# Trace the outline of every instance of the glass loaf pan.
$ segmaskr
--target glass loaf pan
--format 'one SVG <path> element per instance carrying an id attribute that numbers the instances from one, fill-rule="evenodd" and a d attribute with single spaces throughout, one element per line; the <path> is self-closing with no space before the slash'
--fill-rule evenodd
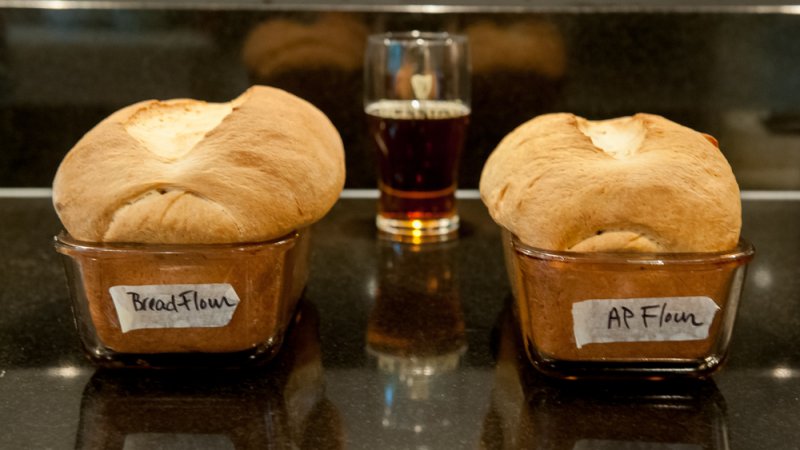
<path id="1" fill-rule="evenodd" d="M 92 361 L 103 366 L 171 367 L 190 366 L 236 366 L 267 360 L 277 352 L 308 277 L 310 229 L 305 228 L 273 241 L 256 243 L 195 245 L 106 244 L 79 242 L 63 232 L 55 238 L 55 249 L 63 255 L 73 306 L 75 321 L 86 352 Z"/>
<path id="2" fill-rule="evenodd" d="M 680 376 L 705 377 L 721 366 L 727 354 L 748 263 L 754 256 L 754 247 L 742 239 L 733 250 L 716 253 L 583 253 L 540 250 L 523 244 L 511 232 L 503 230 L 503 244 L 507 267 L 515 300 L 514 309 L 528 357 L 535 367 L 546 374 L 562 378 L 648 377 L 657 378 Z"/>

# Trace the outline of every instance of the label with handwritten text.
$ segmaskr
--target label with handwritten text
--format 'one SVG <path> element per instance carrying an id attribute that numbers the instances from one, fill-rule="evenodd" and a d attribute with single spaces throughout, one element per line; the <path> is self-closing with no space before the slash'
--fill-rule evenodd
<path id="1" fill-rule="evenodd" d="M 123 333 L 137 329 L 162 328 L 223 327 L 229 323 L 240 301 L 238 296 L 231 284 L 221 283 L 220 284 L 168 285 L 113 286 L 109 290 L 114 303 Z"/>
<path id="2" fill-rule="evenodd" d="M 594 299 L 577 302 L 572 305 L 573 328 L 576 345 L 578 349 L 586 344 L 595 343 L 657 341 L 677 341 L 702 340 L 708 337 L 709 329 L 719 308 L 711 298 L 703 296 L 688 297 L 642 298 L 618 299 Z"/>

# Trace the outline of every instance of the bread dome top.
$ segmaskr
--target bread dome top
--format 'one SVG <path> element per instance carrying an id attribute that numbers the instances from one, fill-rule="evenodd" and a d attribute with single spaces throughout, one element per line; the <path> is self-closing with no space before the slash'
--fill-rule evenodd
<path id="1" fill-rule="evenodd" d="M 525 244 L 542 249 L 587 252 L 597 251 L 666 252 L 709 252 L 729 250 L 737 246 L 741 225 L 741 205 L 739 189 L 729 164 L 710 137 L 656 115 L 643 114 L 602 121 L 592 121 L 567 113 L 541 115 L 520 126 L 504 138 L 485 163 L 480 182 L 481 196 L 494 220 L 513 233 Z"/>
<path id="2" fill-rule="evenodd" d="M 231 102 L 214 104 L 188 99 L 140 102 L 117 111 L 89 131 L 64 158 L 53 182 L 53 199 L 56 210 L 66 230 L 77 240 L 91 242 L 171 243 L 227 243 L 264 241 L 280 237 L 320 219 L 335 203 L 343 187 L 345 174 L 343 145 L 339 134 L 325 115 L 311 104 L 284 91 L 262 86 L 254 86 Z"/>

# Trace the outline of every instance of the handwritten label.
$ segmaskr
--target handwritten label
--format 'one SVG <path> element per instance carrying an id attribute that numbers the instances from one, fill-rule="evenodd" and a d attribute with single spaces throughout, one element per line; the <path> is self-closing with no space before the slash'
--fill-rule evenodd
<path id="1" fill-rule="evenodd" d="M 700 340 L 707 338 L 710 326 L 719 308 L 710 297 L 697 296 L 692 297 L 639 298 L 625 299 L 594 299 L 574 303 L 572 309 L 574 337 L 578 348 L 590 343 L 629 342 L 640 341 L 677 341 Z"/>
<path id="2" fill-rule="evenodd" d="M 138 329 L 158 328 L 223 327 L 229 323 L 240 300 L 231 284 L 199 284 L 197 285 L 161 285 L 113 286 L 109 290 L 112 297 L 123 333 Z"/>

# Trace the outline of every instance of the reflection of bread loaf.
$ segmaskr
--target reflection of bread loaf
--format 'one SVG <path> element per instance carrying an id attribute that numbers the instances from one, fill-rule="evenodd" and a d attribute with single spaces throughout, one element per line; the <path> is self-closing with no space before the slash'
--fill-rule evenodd
<path id="1" fill-rule="evenodd" d="M 480 21 L 466 28 L 465 31 L 470 41 L 473 72 L 506 71 L 532 72 L 551 79 L 561 78 L 566 70 L 566 51 L 562 36 L 552 24 L 539 21 L 525 21 L 499 25 L 488 21 Z"/>
<path id="2" fill-rule="evenodd" d="M 298 69 L 305 70 L 323 67 L 331 67 L 343 70 L 358 70 L 362 65 L 368 31 L 364 24 L 351 15 L 330 13 L 324 15 L 315 22 L 307 24 L 285 19 L 278 19 L 267 21 L 254 28 L 248 36 L 243 47 L 243 59 L 248 70 L 259 78 L 265 78 L 287 70 Z"/>
<path id="3" fill-rule="evenodd" d="M 214 104 L 190 100 L 146 101 L 125 108 L 113 114 L 89 132 L 65 157 L 54 180 L 54 204 L 65 228 L 75 239 L 91 242 L 191 243 L 222 243 L 261 241 L 276 238 L 321 219 L 336 200 L 344 184 L 344 162 L 342 141 L 326 116 L 309 103 L 278 89 L 256 86 L 231 102 Z"/>
<path id="4" fill-rule="evenodd" d="M 694 252 L 719 251 L 734 248 L 738 240 L 741 224 L 741 207 L 738 187 L 729 165 L 717 147 L 701 134 L 658 116 L 643 114 L 611 120 L 594 122 L 569 114 L 551 114 L 538 117 L 517 128 L 502 141 L 486 163 L 480 183 L 481 195 L 495 221 L 514 233 L 526 244 L 549 250 Z"/>

